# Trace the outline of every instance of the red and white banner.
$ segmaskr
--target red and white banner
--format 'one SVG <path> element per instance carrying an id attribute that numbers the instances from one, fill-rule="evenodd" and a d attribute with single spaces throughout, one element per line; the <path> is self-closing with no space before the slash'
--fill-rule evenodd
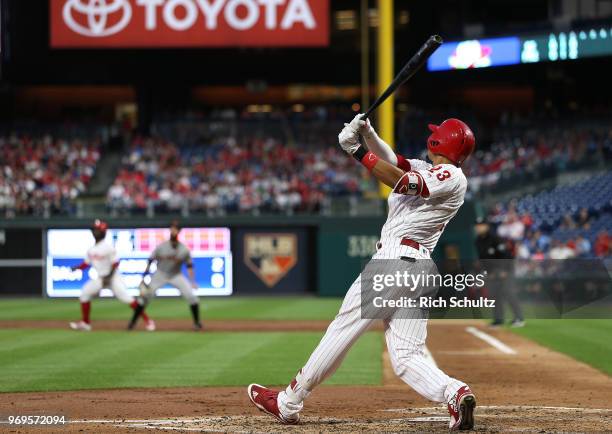
<path id="1" fill-rule="evenodd" d="M 203 47 L 268 47 L 291 46 L 327 46 L 329 42 L 329 0 L 50 0 L 51 48 L 110 48 Z"/>

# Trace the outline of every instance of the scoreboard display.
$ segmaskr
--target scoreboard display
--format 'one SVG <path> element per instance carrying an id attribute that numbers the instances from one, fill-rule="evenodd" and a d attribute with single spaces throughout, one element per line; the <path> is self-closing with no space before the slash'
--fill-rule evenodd
<path id="1" fill-rule="evenodd" d="M 521 63 L 535 63 L 545 61 L 572 60 L 591 57 L 606 56 L 612 55 L 612 27 L 606 28 L 600 27 L 577 31 L 548 33 L 521 37 Z"/>
<path id="2" fill-rule="evenodd" d="M 50 297 L 79 297 L 84 282 L 98 277 L 94 268 L 73 271 L 71 267 L 81 263 L 87 251 L 95 242 L 90 230 L 86 229 L 49 229 L 46 235 L 46 294 Z M 193 262 L 198 296 L 223 296 L 232 294 L 232 256 L 230 248 L 230 228 L 185 228 L 180 231 L 179 239 L 190 250 Z M 111 229 L 107 231 L 106 241 L 114 246 L 120 260 L 118 269 L 131 294 L 138 295 L 138 288 L 149 257 L 157 245 L 169 239 L 169 228 L 134 228 L 132 229 Z M 157 296 L 177 296 L 181 293 L 168 285 L 157 290 Z M 103 297 L 112 297 L 112 292 L 105 288 L 99 295 Z M 151 273 L 156 270 L 154 261 L 151 268 Z"/>
<path id="3" fill-rule="evenodd" d="M 495 38 L 477 39 L 444 43 L 428 60 L 428 71 L 440 71 L 462 69 L 484 68 L 511 65 L 561 61 L 603 56 L 612 56 L 612 25 L 604 27 L 597 27 L 579 30 L 573 30 L 566 32 L 555 32 L 531 34 Z"/>

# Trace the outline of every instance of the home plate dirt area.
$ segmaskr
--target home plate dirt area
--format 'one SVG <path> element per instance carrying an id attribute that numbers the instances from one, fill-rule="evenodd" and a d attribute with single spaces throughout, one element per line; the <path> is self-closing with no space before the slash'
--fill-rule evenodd
<path id="1" fill-rule="evenodd" d="M 10 393 L 1 395 L 0 414 L 70 414 L 70 422 L 61 428 L 61 432 L 139 432 L 156 431 L 189 432 L 415 432 L 433 431 L 447 432 L 448 418 L 446 408 L 424 400 L 395 377 L 383 353 L 384 367 L 383 386 L 322 386 L 313 393 L 307 403 L 300 426 L 282 426 L 253 407 L 246 394 L 246 387 L 112 390 L 34 393 Z M 490 330 L 477 321 L 431 321 L 429 328 L 428 348 L 436 363 L 450 375 L 467 380 L 477 397 L 475 431 L 490 432 L 532 431 L 537 432 L 612 431 L 612 378 L 584 364 L 504 330 Z M 58 432 L 57 428 L 28 428 L 5 425 L 0 428 L 4 432 Z M 276 322 L 278 330 L 294 329 L 292 325 Z M 309 328 L 324 330 L 325 324 L 321 322 L 313 322 Z M 478 337 L 470 327 L 485 333 L 488 338 Z M 213 328 L 223 329 L 220 320 Z"/>

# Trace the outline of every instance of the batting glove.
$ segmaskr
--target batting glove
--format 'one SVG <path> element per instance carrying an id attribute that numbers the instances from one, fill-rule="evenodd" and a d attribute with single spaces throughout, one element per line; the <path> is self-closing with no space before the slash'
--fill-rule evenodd
<path id="1" fill-rule="evenodd" d="M 340 147 L 346 152 L 352 155 L 361 145 L 358 141 L 359 137 L 357 131 L 349 124 L 345 124 L 345 126 L 338 136 Z"/>
<path id="2" fill-rule="evenodd" d="M 374 137 L 375 132 L 370 123 L 369 119 L 362 120 L 363 115 L 365 114 L 361 113 L 356 115 L 354 119 L 350 122 L 351 127 L 364 137 L 364 138 L 369 139 Z"/>

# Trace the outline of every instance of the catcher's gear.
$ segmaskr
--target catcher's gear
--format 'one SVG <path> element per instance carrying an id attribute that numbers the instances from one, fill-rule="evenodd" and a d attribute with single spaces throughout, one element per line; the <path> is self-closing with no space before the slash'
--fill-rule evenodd
<path id="1" fill-rule="evenodd" d="M 447 158 L 457 165 L 460 166 L 470 154 L 474 151 L 475 145 L 475 138 L 473 133 L 469 127 L 463 121 L 456 119 L 448 119 L 438 126 L 430 124 L 429 128 L 432 132 L 427 141 L 427 147 L 432 153 L 441 155 Z"/>

